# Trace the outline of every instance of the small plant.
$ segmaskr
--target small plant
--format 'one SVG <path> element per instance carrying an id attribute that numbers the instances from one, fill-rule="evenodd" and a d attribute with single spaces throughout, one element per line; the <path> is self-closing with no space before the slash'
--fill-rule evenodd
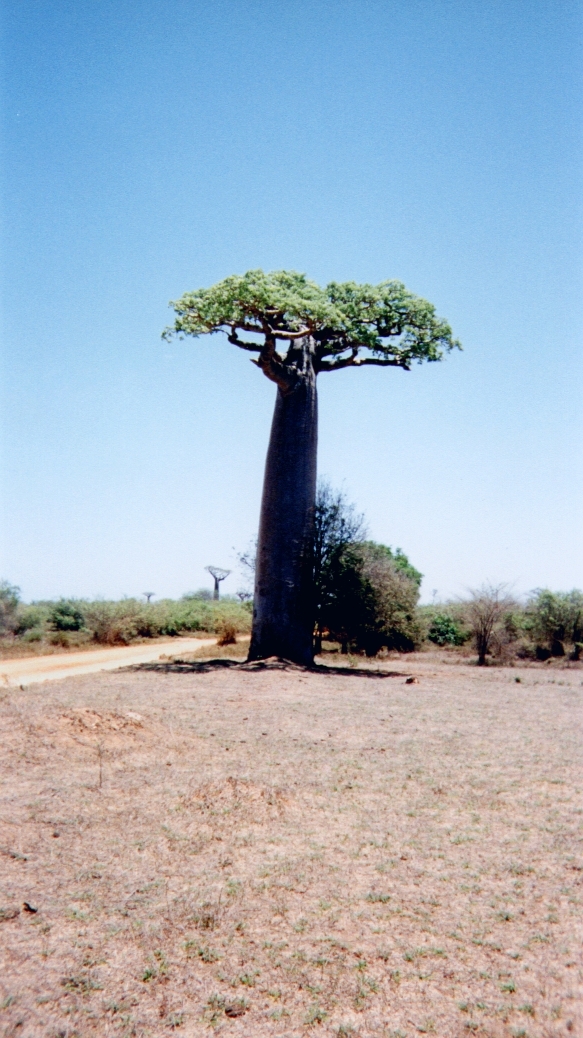
<path id="1" fill-rule="evenodd" d="M 446 954 L 444 950 L 440 948 L 431 946 L 420 947 L 406 951 L 403 956 L 406 962 L 414 962 L 416 958 L 421 958 L 429 956 L 441 957 L 445 957 Z"/>
<path id="2" fill-rule="evenodd" d="M 160 950 L 156 950 L 154 953 L 154 957 L 158 964 L 158 972 L 162 975 L 166 975 L 168 972 L 168 964 L 163 952 Z"/>
<path id="3" fill-rule="evenodd" d="M 216 628 L 218 637 L 216 642 L 220 646 L 224 646 L 236 644 L 237 627 L 233 621 L 223 617 L 218 623 Z"/>
<path id="4" fill-rule="evenodd" d="M 83 994 L 87 994 L 94 990 L 101 990 L 101 986 L 93 981 L 91 978 L 85 975 L 79 976 L 71 976 L 63 978 L 61 982 L 62 986 L 71 991 L 75 991 Z"/>
<path id="5" fill-rule="evenodd" d="M 306 929 L 308 924 L 308 920 L 303 917 L 296 921 L 293 927 L 294 931 L 298 933 L 303 933 Z"/>
<path id="6" fill-rule="evenodd" d="M 251 971 L 251 972 L 242 974 L 238 976 L 238 981 L 242 984 L 249 987 L 254 987 L 256 982 L 256 977 L 259 976 L 259 971 Z"/>
<path id="7" fill-rule="evenodd" d="M 373 903 L 388 903 L 391 899 L 391 895 L 384 893 L 371 892 L 366 895 L 366 900 Z"/>
<path id="8" fill-rule="evenodd" d="M 207 1005 L 208 1020 L 212 1027 L 217 1024 L 225 1012 L 226 1006 L 226 1002 L 223 997 L 215 993 L 208 998 Z"/>
<path id="9" fill-rule="evenodd" d="M 195 916 L 195 922 L 199 929 L 204 930 L 214 930 L 218 924 L 219 912 L 217 908 L 208 902 L 202 905 L 201 911 Z"/>
<path id="10" fill-rule="evenodd" d="M 190 940 L 185 942 L 184 946 L 187 954 L 190 957 L 196 956 L 206 963 L 212 963 L 218 961 L 221 956 L 213 949 L 207 946 L 201 946 L 195 941 Z"/>
<path id="11" fill-rule="evenodd" d="M 501 992 L 506 993 L 514 993 L 516 990 L 516 985 L 514 979 L 510 979 L 502 984 L 501 984 L 500 988 Z"/>
<path id="12" fill-rule="evenodd" d="M 304 1021 L 306 1025 L 311 1026 L 323 1023 L 327 1016 L 327 1012 L 316 1003 L 309 1008 Z"/>

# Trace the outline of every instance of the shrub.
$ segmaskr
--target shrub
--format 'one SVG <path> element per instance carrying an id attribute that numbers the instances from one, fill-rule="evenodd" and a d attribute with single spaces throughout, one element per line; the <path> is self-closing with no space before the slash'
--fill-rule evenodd
<path id="1" fill-rule="evenodd" d="M 49 622 L 53 630 L 66 632 L 83 630 L 85 623 L 85 617 L 79 603 L 72 600 L 61 599 L 53 605 L 49 613 Z"/>
<path id="2" fill-rule="evenodd" d="M 84 607 L 86 627 L 90 630 L 95 641 L 106 644 L 126 644 L 136 637 L 177 636 L 187 632 L 198 631 L 219 632 L 219 624 L 231 624 L 234 631 L 248 631 L 250 627 L 250 612 L 238 602 L 228 599 L 215 602 L 188 597 L 179 601 L 165 600 L 148 605 L 133 599 L 127 599 L 120 602 L 99 602 L 87 603 Z"/>
<path id="3" fill-rule="evenodd" d="M 99 601 L 88 604 L 85 611 L 85 623 L 95 641 L 101 644 L 127 644 L 138 635 L 138 624 L 139 604 L 133 600 L 126 600 L 121 602 L 115 602 Z"/>
<path id="4" fill-rule="evenodd" d="M 27 643 L 32 643 L 39 642 L 43 640 L 43 631 L 39 628 L 35 627 L 26 631 L 22 636 L 22 640 Z"/>
<path id="5" fill-rule="evenodd" d="M 38 633 L 38 638 L 27 640 L 39 640 L 42 638 L 44 625 L 48 618 L 48 610 L 38 605 L 24 605 L 20 604 L 18 608 L 14 629 L 14 633 L 18 636 L 22 636 L 33 631 Z"/>
<path id="6" fill-rule="evenodd" d="M 66 600 L 39 602 L 29 605 L 18 603 L 17 590 L 6 584 L 4 598 L 0 595 L 0 608 L 1 632 L 17 635 L 28 641 L 42 639 L 47 632 L 52 644 L 66 644 L 66 636 L 84 632 L 97 642 L 105 645 L 128 644 L 134 639 L 162 636 L 174 636 L 193 631 L 208 631 L 230 639 L 223 644 L 231 644 L 236 632 L 249 632 L 251 624 L 252 604 L 225 597 L 220 601 L 188 596 L 178 601 L 166 599 L 150 604 L 131 598 L 115 601 L 102 600 L 92 601 Z"/>
<path id="7" fill-rule="evenodd" d="M 233 621 L 226 618 L 220 618 L 217 624 L 216 631 L 218 636 L 217 641 L 217 645 L 222 646 L 236 644 L 237 627 Z"/>
<path id="8" fill-rule="evenodd" d="M 314 541 L 315 653 L 321 652 L 322 634 L 327 630 L 341 641 L 345 652 L 349 641 L 373 656 L 383 646 L 408 649 L 417 645 L 422 636 L 416 615 L 416 604 L 422 576 L 401 550 L 365 540 L 366 530 L 363 516 L 358 514 L 342 492 L 334 491 L 326 481 L 320 481 L 316 496 Z"/>
<path id="9" fill-rule="evenodd" d="M 357 644 L 366 650 L 367 655 L 375 655 L 382 647 L 408 652 L 418 647 L 422 639 L 421 625 L 417 613 L 417 605 L 419 594 L 419 582 L 408 574 L 407 568 L 397 561 L 383 545 L 377 545 L 372 542 L 365 542 L 360 551 L 363 560 L 362 575 L 366 588 L 369 606 L 363 631 Z"/>
<path id="10" fill-rule="evenodd" d="M 17 611 L 20 599 L 20 588 L 11 584 L 5 580 L 0 580 L 0 634 L 6 634 L 13 633 L 16 625 L 16 619 Z"/>
<path id="11" fill-rule="evenodd" d="M 70 640 L 68 631 L 57 630 L 51 634 L 50 639 L 50 644 L 61 647 L 66 648 L 70 646 Z"/>
<path id="12" fill-rule="evenodd" d="M 551 656 L 565 656 L 565 645 L 572 645 L 574 659 L 580 657 L 583 640 L 583 593 L 577 589 L 567 593 L 551 592 L 548 588 L 535 591 L 527 607 L 526 614 L 539 659 Z"/>
<path id="13" fill-rule="evenodd" d="M 467 639 L 467 634 L 462 628 L 459 622 L 455 620 L 452 616 L 445 613 L 435 613 L 431 620 L 427 636 L 430 641 L 439 646 L 451 645 L 454 646 L 462 645 Z"/>
<path id="14" fill-rule="evenodd" d="M 345 652 L 349 646 L 372 657 L 383 647 L 410 652 L 420 644 L 422 636 L 421 626 L 417 610 L 419 591 L 417 583 L 404 573 L 383 545 L 377 545 L 373 541 L 348 546 L 342 554 L 335 588 L 324 615 L 325 623 L 332 637 L 340 641 Z"/>

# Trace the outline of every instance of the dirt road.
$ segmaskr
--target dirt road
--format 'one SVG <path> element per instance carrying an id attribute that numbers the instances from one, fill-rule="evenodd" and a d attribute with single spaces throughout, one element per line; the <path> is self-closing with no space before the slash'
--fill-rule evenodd
<path id="1" fill-rule="evenodd" d="M 163 643 L 159 641 L 149 645 L 129 646 L 89 650 L 66 654 L 59 654 L 0 661 L 0 686 L 17 686 L 50 680 L 57 680 L 70 676 L 84 675 L 157 660 L 164 656 L 173 656 L 184 653 L 191 653 L 203 647 L 216 644 L 216 637 L 203 638 L 175 638 Z"/>

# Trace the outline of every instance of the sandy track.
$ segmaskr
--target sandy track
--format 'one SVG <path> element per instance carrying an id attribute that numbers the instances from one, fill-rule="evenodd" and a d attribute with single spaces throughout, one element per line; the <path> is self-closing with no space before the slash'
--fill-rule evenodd
<path id="1" fill-rule="evenodd" d="M 0 684 L 7 686 L 17 686 L 50 680 L 57 680 L 70 676 L 76 676 L 117 669 L 121 667 L 151 662 L 165 657 L 194 652 L 203 647 L 216 644 L 216 637 L 204 639 L 198 638 L 182 638 L 146 645 L 87 650 L 68 654 L 59 654 L 0 661 Z"/>

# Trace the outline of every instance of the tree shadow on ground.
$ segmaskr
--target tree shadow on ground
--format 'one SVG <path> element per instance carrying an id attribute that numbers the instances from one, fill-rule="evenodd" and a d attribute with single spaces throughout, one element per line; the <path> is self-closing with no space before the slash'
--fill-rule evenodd
<path id="1" fill-rule="evenodd" d="M 393 678 L 398 677 L 403 678 L 408 676 L 406 672 L 367 667 L 343 666 L 324 664 L 315 664 L 311 667 L 304 667 L 281 658 L 273 658 L 248 663 L 222 658 L 199 660 L 183 660 L 178 657 L 172 660 L 152 662 L 134 665 L 123 669 L 131 671 L 162 673 L 203 674 L 228 669 L 254 673 L 264 671 L 296 672 L 319 676 L 343 676 L 376 679 Z"/>

